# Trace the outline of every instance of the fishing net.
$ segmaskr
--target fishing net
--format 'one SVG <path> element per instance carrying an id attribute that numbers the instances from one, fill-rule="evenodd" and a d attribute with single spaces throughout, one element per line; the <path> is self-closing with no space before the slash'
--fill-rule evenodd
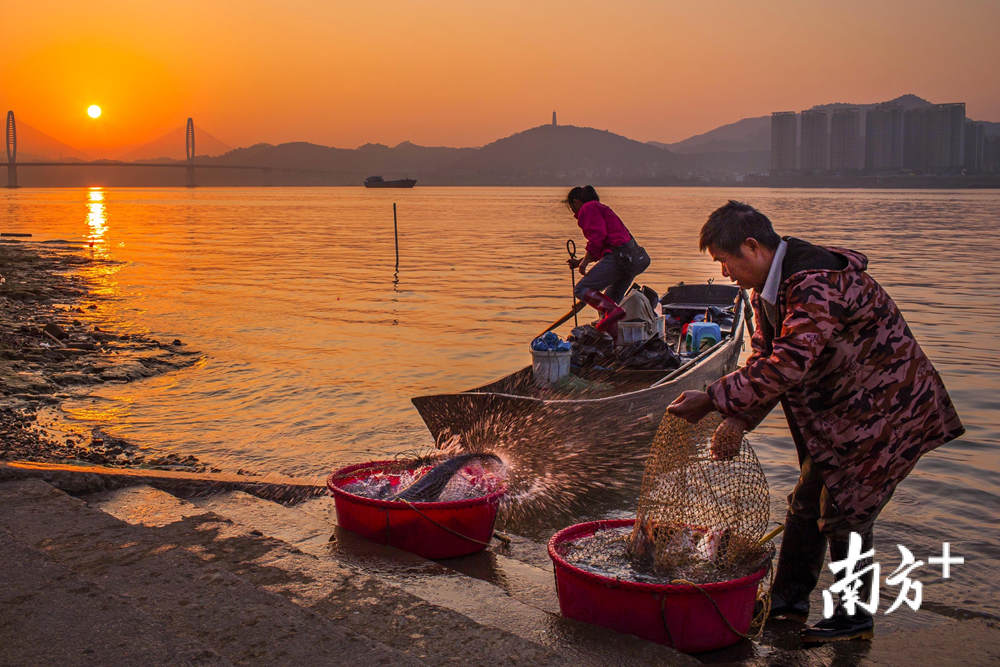
<path id="1" fill-rule="evenodd" d="M 665 577 L 699 583 L 705 583 L 739 578 L 755 571 L 770 557 L 770 546 L 760 544 L 769 520 L 769 503 L 767 482 L 759 461 L 741 432 L 733 432 L 729 445 L 737 454 L 726 460 L 714 460 L 710 449 L 712 438 L 722 419 L 716 412 L 694 425 L 667 413 L 659 425 L 645 468 L 637 509 L 637 519 L 628 543 L 628 555 L 635 564 Z"/>

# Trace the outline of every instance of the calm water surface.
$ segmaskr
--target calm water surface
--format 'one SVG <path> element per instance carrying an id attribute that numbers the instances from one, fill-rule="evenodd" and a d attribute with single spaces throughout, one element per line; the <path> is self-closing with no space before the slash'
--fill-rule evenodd
<path id="1" fill-rule="evenodd" d="M 421 188 L 383 191 L 358 188 L 309 189 L 25 189 L 0 193 L 0 231 L 34 233 L 33 239 L 93 240 L 95 254 L 122 262 L 92 275 L 104 295 L 98 315 L 124 329 L 182 341 L 206 355 L 194 368 L 131 384 L 99 387 L 66 402 L 62 408 L 69 425 L 98 426 L 151 450 L 192 454 L 217 467 L 317 477 L 335 466 L 433 444 L 409 399 L 414 395 L 449 392 L 479 385 L 529 363 L 528 341 L 570 306 L 570 279 L 564 246 L 567 237 L 584 242 L 562 199 L 565 188 Z M 900 560 L 895 544 L 907 545 L 920 561 L 939 554 L 944 541 L 967 560 L 942 582 L 938 565 L 913 572 L 926 586 L 924 600 L 998 614 L 1000 547 L 995 518 L 1000 507 L 1000 362 L 996 342 L 1000 319 L 999 191 L 892 191 L 640 188 L 606 188 L 601 198 L 615 209 L 654 259 L 643 280 L 663 292 L 668 284 L 721 277 L 710 259 L 696 250 L 697 232 L 709 212 L 730 198 L 748 201 L 769 215 L 780 233 L 859 250 L 870 257 L 870 271 L 896 299 L 919 340 L 942 374 L 967 428 L 967 435 L 924 458 L 882 514 L 876 541 L 887 575 Z M 793 446 L 778 410 L 751 437 L 769 477 L 776 521 L 783 517 L 783 499 L 797 477 Z M 400 267 L 395 275 L 392 202 L 399 204 Z M 882 597 L 886 607 L 897 590 Z"/>

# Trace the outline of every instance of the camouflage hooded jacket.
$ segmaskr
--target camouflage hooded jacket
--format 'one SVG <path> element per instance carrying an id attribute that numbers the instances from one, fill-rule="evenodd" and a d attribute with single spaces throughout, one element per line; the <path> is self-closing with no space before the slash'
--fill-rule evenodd
<path id="1" fill-rule="evenodd" d="M 940 377 L 916 341 L 896 305 L 882 287 L 866 272 L 867 258 L 858 252 L 834 248 L 824 249 L 790 237 L 777 301 L 780 330 L 776 332 L 764 314 L 759 293 L 752 297 L 756 326 L 751 342 L 752 352 L 744 366 L 709 386 L 708 392 L 717 409 L 726 416 L 739 417 L 755 428 L 780 400 L 783 404 L 797 446 L 812 456 L 840 512 L 861 523 L 874 517 L 922 455 L 965 432 Z"/>

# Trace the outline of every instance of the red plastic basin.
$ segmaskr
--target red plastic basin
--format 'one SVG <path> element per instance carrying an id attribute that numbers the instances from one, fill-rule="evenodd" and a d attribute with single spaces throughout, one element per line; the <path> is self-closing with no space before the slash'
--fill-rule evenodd
<path id="1" fill-rule="evenodd" d="M 375 542 L 386 544 L 430 558 L 439 559 L 467 555 L 485 549 L 491 539 L 500 501 L 506 491 L 500 490 L 485 496 L 452 502 L 408 503 L 367 498 L 347 492 L 342 487 L 382 471 L 379 466 L 390 466 L 398 470 L 398 461 L 375 461 L 350 466 L 334 471 L 327 480 L 327 485 L 334 495 L 338 524 Z"/>
<path id="2" fill-rule="evenodd" d="M 589 522 L 574 525 L 557 532 L 548 542 L 548 552 L 554 564 L 557 592 L 561 611 L 564 616 L 631 634 L 690 653 L 718 649 L 737 642 L 742 638 L 730 629 L 725 620 L 738 632 L 746 634 L 750 626 L 759 583 L 769 568 L 765 564 L 760 570 L 740 579 L 699 585 L 700 590 L 685 584 L 652 584 L 619 580 L 585 571 L 567 562 L 556 550 L 560 544 L 592 535 L 598 531 L 634 526 L 634 519 Z M 706 597 L 705 592 L 714 600 L 715 605 Z"/>

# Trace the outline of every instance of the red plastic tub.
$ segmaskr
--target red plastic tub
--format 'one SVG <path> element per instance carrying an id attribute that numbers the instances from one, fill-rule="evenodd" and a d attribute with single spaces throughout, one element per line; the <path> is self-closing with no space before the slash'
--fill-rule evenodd
<path id="1" fill-rule="evenodd" d="M 451 502 L 408 503 L 367 498 L 347 492 L 342 487 L 382 471 L 380 467 L 392 465 L 392 469 L 398 469 L 398 461 L 375 461 L 346 467 L 333 472 L 328 479 L 327 485 L 334 495 L 338 524 L 375 542 L 386 544 L 432 559 L 456 557 L 481 551 L 489 544 L 500 502 L 506 490 L 499 490 L 486 496 Z"/>
<path id="2" fill-rule="evenodd" d="M 548 542 L 548 552 L 554 564 L 557 590 L 561 611 L 564 616 L 631 634 L 690 653 L 718 649 L 737 642 L 742 638 L 731 630 L 722 616 L 739 632 L 745 634 L 750 628 L 759 583 L 768 570 L 767 564 L 751 575 L 735 580 L 699 585 L 700 590 L 685 584 L 651 584 L 619 580 L 585 571 L 570 564 L 557 551 L 558 545 L 592 535 L 597 531 L 634 526 L 634 519 L 589 522 L 574 525 L 557 532 Z M 702 591 L 715 600 L 713 605 Z"/>

